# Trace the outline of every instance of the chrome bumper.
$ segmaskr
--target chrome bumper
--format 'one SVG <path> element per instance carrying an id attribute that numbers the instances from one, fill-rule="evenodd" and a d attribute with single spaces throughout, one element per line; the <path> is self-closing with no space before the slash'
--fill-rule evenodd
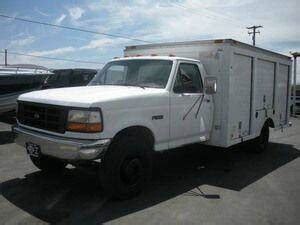
<path id="1" fill-rule="evenodd" d="M 110 139 L 92 140 L 85 140 L 66 138 L 51 135 L 37 132 L 17 126 L 12 128 L 13 132 L 16 133 L 15 143 L 24 147 L 27 142 L 31 142 L 35 144 L 40 145 L 42 154 L 47 155 L 61 159 L 70 160 L 93 160 L 99 158 L 102 153 L 107 149 L 111 141 Z"/>

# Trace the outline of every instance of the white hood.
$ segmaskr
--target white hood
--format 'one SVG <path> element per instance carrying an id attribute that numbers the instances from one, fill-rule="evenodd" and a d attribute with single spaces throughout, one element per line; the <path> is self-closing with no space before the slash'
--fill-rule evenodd
<path id="1" fill-rule="evenodd" d="M 94 103 L 106 102 L 116 100 L 124 99 L 133 98 L 152 95 L 165 92 L 165 89 L 149 88 L 144 88 L 129 86 L 121 86 L 104 85 L 100 86 L 94 86 L 74 87 L 54 89 L 43 90 L 39 91 L 35 91 L 23 94 L 17 100 L 42 103 L 68 106 L 89 107 Z"/>

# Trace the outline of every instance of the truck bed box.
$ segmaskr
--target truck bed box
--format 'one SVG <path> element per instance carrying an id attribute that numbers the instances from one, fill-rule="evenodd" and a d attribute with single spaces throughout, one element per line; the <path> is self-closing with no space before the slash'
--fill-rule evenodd
<path id="1" fill-rule="evenodd" d="M 289 111 L 291 67 L 291 61 L 290 57 L 243 43 L 230 39 L 219 40 L 180 42 L 132 46 L 127 46 L 124 51 L 124 56 L 155 55 L 162 55 L 167 56 L 172 55 L 200 60 L 204 66 L 208 76 L 212 76 L 217 78 L 217 93 L 213 96 L 214 106 L 214 119 L 210 138 L 205 144 L 223 147 L 228 147 L 241 142 L 255 138 L 259 135 L 263 125 L 268 120 L 273 128 L 281 128 L 288 125 L 289 117 Z"/>

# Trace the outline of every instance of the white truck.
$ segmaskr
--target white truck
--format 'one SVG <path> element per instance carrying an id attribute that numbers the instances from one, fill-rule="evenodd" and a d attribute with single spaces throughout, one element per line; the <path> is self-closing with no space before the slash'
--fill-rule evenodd
<path id="1" fill-rule="evenodd" d="M 79 165 L 89 163 L 99 163 L 99 176 L 106 191 L 119 198 L 128 198 L 140 192 L 151 171 L 152 153 L 195 143 L 199 143 L 227 148 L 233 145 L 251 140 L 253 151 L 263 151 L 267 147 L 269 136 L 269 128 L 282 129 L 288 126 L 289 114 L 291 59 L 286 56 L 229 39 L 221 40 L 200 41 L 129 46 L 124 51 L 124 57 L 110 61 L 98 73 L 88 86 L 37 91 L 21 95 L 18 100 L 17 124 L 13 129 L 17 134 L 16 143 L 26 148 L 31 160 L 39 169 L 50 172 L 58 172 L 63 170 L 67 164 Z"/>

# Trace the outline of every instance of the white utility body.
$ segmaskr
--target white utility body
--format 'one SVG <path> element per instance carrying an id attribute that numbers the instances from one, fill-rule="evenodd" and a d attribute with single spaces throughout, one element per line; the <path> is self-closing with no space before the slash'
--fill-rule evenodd
<path id="1" fill-rule="evenodd" d="M 210 132 L 210 137 L 206 144 L 224 147 L 228 147 L 246 140 L 252 139 L 259 136 L 262 126 L 269 117 L 274 123 L 275 128 L 280 128 L 287 127 L 289 119 L 289 102 L 291 70 L 291 61 L 290 57 L 229 39 L 224 40 L 198 41 L 156 44 L 125 47 L 124 56 L 127 57 L 147 55 L 174 55 L 180 57 L 185 57 L 199 60 L 203 66 L 207 76 L 212 76 L 217 78 L 217 92 L 213 96 L 213 111 L 205 109 L 212 114 L 209 115 L 212 125 Z"/>
<path id="2" fill-rule="evenodd" d="M 21 95 L 18 100 L 17 126 L 12 129 L 17 133 L 16 142 L 25 147 L 33 163 L 42 170 L 56 170 L 64 168 L 68 163 L 75 165 L 83 161 L 96 163 L 100 159 L 101 176 L 106 190 L 115 195 L 125 198 L 138 192 L 151 165 L 150 152 L 171 149 L 189 144 L 198 143 L 226 148 L 252 139 L 259 150 L 266 149 L 269 136 L 269 127 L 277 129 L 287 127 L 289 120 L 289 112 L 291 59 L 286 56 L 229 39 L 223 40 L 200 41 L 129 46 L 124 49 L 124 57 L 110 61 L 98 73 L 88 86 L 45 90 L 32 92 Z"/>

